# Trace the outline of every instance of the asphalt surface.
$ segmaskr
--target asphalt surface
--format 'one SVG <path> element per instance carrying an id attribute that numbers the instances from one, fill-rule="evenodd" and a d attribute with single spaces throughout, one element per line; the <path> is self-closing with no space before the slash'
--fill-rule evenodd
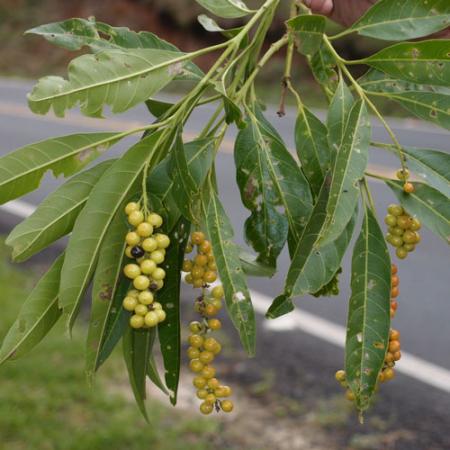
<path id="1" fill-rule="evenodd" d="M 399 311 L 395 320 L 395 327 L 401 331 L 403 349 L 425 360 L 450 370 L 450 308 L 448 282 L 449 269 L 448 246 L 428 231 L 423 229 L 421 243 L 416 252 L 400 264 L 400 288 Z M 57 135 L 115 129 L 129 129 L 136 122 L 147 121 L 148 113 L 141 107 L 108 121 L 90 120 L 73 113 L 65 120 L 49 117 L 33 116 L 26 108 L 26 94 L 31 84 L 17 81 L 0 80 L 0 155 L 26 144 Z M 319 379 L 327 376 L 342 365 L 343 351 L 317 339 L 300 332 L 269 331 L 260 325 L 262 342 L 271 341 L 278 352 L 288 343 L 293 352 L 288 361 L 282 358 L 277 362 L 277 370 L 285 374 L 290 371 L 309 369 L 317 372 Z M 450 395 L 404 376 L 400 377 L 386 389 L 387 400 L 385 406 L 396 409 L 392 404 L 397 401 L 398 415 L 412 414 L 411 420 L 404 425 L 413 430 L 418 419 L 412 420 L 420 407 L 420 415 L 425 414 L 430 425 L 428 432 L 432 433 L 431 424 L 450 429 Z M 216 164 L 220 193 L 236 232 L 236 241 L 243 244 L 242 225 L 248 215 L 240 202 L 240 197 L 235 181 L 234 165 L 231 152 L 233 133 L 230 133 Z M 347 301 L 350 295 L 349 280 L 349 266 L 351 255 L 349 251 L 344 260 L 340 295 L 332 298 L 300 298 L 296 303 L 302 309 L 341 325 L 345 324 L 347 312 Z M 391 123 L 400 141 L 405 145 L 450 151 L 449 133 L 415 120 L 406 121 L 392 120 Z M 286 252 L 280 257 L 278 274 L 270 280 L 255 278 L 250 280 L 251 289 L 274 298 L 282 289 L 289 262 Z M 293 111 L 282 119 L 277 117 L 274 109 L 269 108 L 266 113 L 291 148 L 295 115 Z M 372 182 L 371 187 L 380 219 L 384 216 L 386 206 L 396 200 L 390 190 L 381 182 Z M 35 205 L 62 182 L 46 175 L 40 189 L 22 199 Z M 389 170 L 397 169 L 395 158 L 379 149 L 372 149 L 369 162 L 377 167 L 385 167 Z M 411 449 L 450 449 L 450 441 L 430 436 L 417 446 L 404 447 Z M 195 135 L 211 112 L 211 108 L 205 107 L 193 116 L 187 127 L 189 134 Z M 20 219 L 0 211 L 0 231 L 6 232 Z M 107 158 L 117 154 L 137 138 L 129 138 L 107 152 Z M 387 140 L 385 131 L 374 122 L 373 140 Z M 256 364 L 265 364 L 258 357 Z M 330 384 L 329 389 L 339 390 Z"/>

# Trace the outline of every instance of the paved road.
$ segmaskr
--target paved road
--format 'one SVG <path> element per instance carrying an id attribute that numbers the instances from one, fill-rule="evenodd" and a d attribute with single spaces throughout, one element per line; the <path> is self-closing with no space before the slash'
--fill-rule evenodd
<path id="1" fill-rule="evenodd" d="M 422 243 L 412 257 L 400 264 L 401 293 L 399 313 L 395 321 L 395 327 L 401 331 L 403 348 L 414 355 L 450 370 L 450 329 L 448 325 L 450 317 L 450 301 L 447 281 L 449 273 L 448 247 L 430 233 L 424 229 Z M 65 121 L 50 117 L 33 116 L 27 109 L 25 95 L 31 85 L 16 81 L 0 80 L 0 155 L 20 146 L 55 135 L 102 130 L 130 128 L 134 123 L 146 121 L 146 111 L 138 108 L 110 121 L 90 120 L 71 112 Z M 231 150 L 232 132 L 219 156 L 217 166 L 220 192 L 236 231 L 236 240 L 242 244 L 242 225 L 248 214 L 240 204 L 238 191 L 236 187 Z M 402 144 L 450 151 L 449 135 L 441 130 L 414 120 L 408 121 L 393 120 L 392 124 Z M 350 254 L 344 260 L 344 273 L 341 277 L 341 294 L 337 297 L 326 299 L 302 298 L 296 302 L 303 309 L 338 324 L 344 324 L 347 312 L 346 306 L 349 295 L 349 270 Z M 252 289 L 272 298 L 279 294 L 288 265 L 287 253 L 283 253 L 280 259 L 279 274 L 270 280 L 254 279 L 250 282 Z M 371 185 L 376 201 L 376 206 L 381 218 L 385 213 L 386 205 L 395 200 L 393 194 L 381 183 L 375 182 Z M 280 120 L 273 109 L 269 109 L 267 114 L 291 147 L 294 113 Z M 26 201 L 36 204 L 62 181 L 46 176 L 40 189 L 26 197 Z M 396 169 L 395 159 L 381 150 L 373 149 L 370 156 L 370 164 Z M 420 386 L 427 398 L 435 398 L 441 408 L 450 406 L 450 396 L 430 387 Z M 200 129 L 205 117 L 212 111 L 204 106 L 190 121 L 187 128 L 192 136 Z M 306 342 L 314 345 L 314 351 L 329 355 L 343 355 L 330 350 L 329 344 L 303 337 Z M 0 223 L 3 231 L 18 220 L 2 211 Z M 387 139 L 384 130 L 375 123 L 373 132 L 375 140 Z M 416 390 L 417 383 L 403 376 L 404 391 Z M 108 156 L 118 153 L 134 139 L 131 138 L 109 151 Z"/>

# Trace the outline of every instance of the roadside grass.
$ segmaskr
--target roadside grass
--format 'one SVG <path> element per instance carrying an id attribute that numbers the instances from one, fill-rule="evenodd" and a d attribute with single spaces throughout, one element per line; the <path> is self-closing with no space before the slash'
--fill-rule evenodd
<path id="1" fill-rule="evenodd" d="M 126 378 L 126 373 L 119 354 L 114 354 L 98 375 L 93 387 L 88 386 L 84 373 L 84 334 L 82 326 L 78 325 L 70 341 L 60 325 L 33 351 L 18 361 L 6 362 L 0 369 L 0 450 L 7 450 L 140 450 L 144 449 L 161 450 L 205 450 L 211 448 L 210 442 L 217 427 L 216 423 L 198 416 L 177 411 L 156 401 L 148 401 L 148 407 L 151 424 L 146 424 L 135 405 Z M 24 270 L 13 267 L 7 262 L 7 251 L 0 241 L 0 284 L 2 288 L 0 322 L 0 341 L 17 314 L 25 296 L 36 280 L 36 273 L 28 268 Z"/>

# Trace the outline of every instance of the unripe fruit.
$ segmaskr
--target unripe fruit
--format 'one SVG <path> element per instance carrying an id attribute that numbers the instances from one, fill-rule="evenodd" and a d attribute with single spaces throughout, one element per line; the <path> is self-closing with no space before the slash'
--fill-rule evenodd
<path id="1" fill-rule="evenodd" d="M 398 248 L 402 246 L 403 244 L 403 239 L 400 237 L 396 236 L 392 236 L 390 240 L 389 241 L 393 246 Z"/>
<path id="2" fill-rule="evenodd" d="M 154 280 L 151 284 L 151 289 L 155 291 L 156 290 L 161 290 L 164 285 L 164 281 L 162 280 Z"/>
<path id="3" fill-rule="evenodd" d="M 140 267 L 136 264 L 127 264 L 124 268 L 123 272 L 127 278 L 134 279 L 140 275 L 141 273 Z"/>
<path id="4" fill-rule="evenodd" d="M 335 374 L 335 379 L 340 382 L 345 381 L 346 379 L 346 372 L 343 370 L 338 370 Z"/>
<path id="5" fill-rule="evenodd" d="M 215 395 L 210 393 L 211 394 L 208 394 L 205 398 L 205 402 L 210 404 L 214 404 L 216 400 L 216 396 Z"/>
<path id="6" fill-rule="evenodd" d="M 403 229 L 399 227 L 394 227 L 391 232 L 392 235 L 402 237 L 405 231 Z"/>
<path id="7" fill-rule="evenodd" d="M 198 348 L 202 347 L 210 338 L 206 339 L 206 342 L 202 336 L 195 334 L 190 336 L 189 336 L 188 340 L 190 345 L 193 347 Z M 207 349 L 206 346 L 205 349 Z"/>
<path id="8" fill-rule="evenodd" d="M 153 233 L 153 227 L 151 224 L 147 222 L 142 222 L 144 223 L 139 224 L 136 230 L 137 234 L 141 237 L 146 238 L 152 235 Z"/>
<path id="9" fill-rule="evenodd" d="M 211 292 L 212 296 L 216 299 L 222 299 L 224 295 L 223 285 L 218 285 L 213 288 Z"/>
<path id="10" fill-rule="evenodd" d="M 401 353 L 402 352 L 398 351 L 393 354 L 394 358 L 394 361 L 397 361 L 401 359 Z"/>
<path id="11" fill-rule="evenodd" d="M 192 321 L 189 325 L 189 330 L 193 333 L 199 333 L 202 329 L 203 328 L 201 323 L 197 321 Z"/>
<path id="12" fill-rule="evenodd" d="M 142 328 L 144 325 L 144 317 L 143 317 L 139 315 L 132 315 L 129 322 L 132 328 L 137 329 Z"/>
<path id="13" fill-rule="evenodd" d="M 217 340 L 211 337 L 207 337 L 202 343 L 203 346 L 205 350 L 210 351 L 214 351 L 218 343 Z"/>
<path id="14" fill-rule="evenodd" d="M 193 266 L 193 265 L 192 261 L 188 260 L 184 260 L 182 268 L 182 271 L 186 272 L 190 272 Z"/>
<path id="15" fill-rule="evenodd" d="M 392 380 L 395 376 L 395 371 L 391 368 L 386 368 L 383 373 L 384 373 L 385 382 L 386 381 Z"/>
<path id="16" fill-rule="evenodd" d="M 204 389 L 199 389 L 197 392 L 197 397 L 200 399 L 205 399 L 208 395 L 208 391 Z"/>
<path id="17" fill-rule="evenodd" d="M 189 359 L 198 359 L 200 355 L 200 352 L 198 348 L 193 347 L 189 347 L 187 351 L 187 356 L 188 354 Z"/>
<path id="18" fill-rule="evenodd" d="M 200 279 L 193 279 L 192 284 L 194 288 L 199 288 L 203 287 L 203 285 L 204 283 L 202 278 L 198 278 Z"/>
<path id="19" fill-rule="evenodd" d="M 137 259 L 142 258 L 145 254 L 145 253 L 144 249 L 140 246 L 137 245 L 133 247 L 130 252 L 132 257 Z"/>
<path id="20" fill-rule="evenodd" d="M 416 232 L 410 230 L 406 230 L 403 236 L 403 239 L 406 244 L 415 244 L 417 241 L 417 233 L 414 233 Z"/>
<path id="21" fill-rule="evenodd" d="M 201 372 L 202 376 L 207 379 L 210 379 L 215 377 L 216 373 L 216 369 L 213 367 L 209 365 L 205 365 L 202 369 Z"/>
<path id="22" fill-rule="evenodd" d="M 152 273 L 152 278 L 157 281 L 159 280 L 163 280 L 165 278 L 166 274 L 166 272 L 161 268 L 156 268 Z"/>
<path id="23" fill-rule="evenodd" d="M 170 240 L 168 236 L 164 234 L 157 234 L 155 237 L 156 243 L 157 241 L 158 248 L 162 249 L 166 249 L 170 244 Z"/>
<path id="24" fill-rule="evenodd" d="M 126 310 L 131 312 L 134 311 L 135 307 L 137 306 L 138 302 L 136 299 L 137 298 L 127 296 L 127 297 L 124 298 L 123 303 L 123 308 Z"/>
<path id="25" fill-rule="evenodd" d="M 145 324 L 149 327 L 155 327 L 158 323 L 158 317 L 155 311 L 149 311 L 145 316 L 144 321 L 145 319 Z"/>
<path id="26" fill-rule="evenodd" d="M 200 354 L 199 359 L 202 363 L 206 364 L 211 363 L 214 359 L 214 355 L 212 352 L 208 351 L 202 351 Z"/>
<path id="27" fill-rule="evenodd" d="M 210 389 L 217 389 L 220 385 L 219 380 L 216 378 L 212 378 L 208 380 L 207 384 Z"/>
<path id="28" fill-rule="evenodd" d="M 160 227 L 163 223 L 163 220 L 161 216 L 155 213 L 151 213 L 147 218 L 147 222 L 151 224 L 152 226 L 156 228 Z"/>
<path id="29" fill-rule="evenodd" d="M 220 320 L 216 319 L 209 319 L 208 322 L 208 326 L 211 330 L 215 331 L 220 329 L 221 328 L 221 324 Z"/>
<path id="30" fill-rule="evenodd" d="M 162 305 L 158 302 L 154 302 L 153 305 L 153 309 L 156 310 L 160 310 L 162 309 Z"/>
<path id="31" fill-rule="evenodd" d="M 191 271 L 191 274 L 194 280 L 197 279 L 201 279 L 203 276 L 205 272 L 205 271 L 203 267 L 194 265 Z"/>
<path id="32" fill-rule="evenodd" d="M 219 397 L 228 397 L 232 395 L 232 391 L 230 387 L 228 386 L 219 386 L 215 391 L 216 396 Z"/>
<path id="33" fill-rule="evenodd" d="M 389 349 L 389 352 L 394 353 L 400 350 L 401 346 L 400 347 L 400 342 L 397 340 L 393 340 L 391 341 L 390 341 L 388 349 Z"/>
<path id="34" fill-rule="evenodd" d="M 158 318 L 158 320 L 160 323 L 164 321 L 166 318 L 166 312 L 162 309 L 157 309 L 159 310 L 155 310 L 155 312 Z"/>
<path id="35" fill-rule="evenodd" d="M 192 371 L 196 373 L 202 372 L 202 376 L 204 376 L 202 371 L 204 368 L 204 364 L 198 359 L 194 359 L 190 361 L 189 366 Z M 205 378 L 207 378 L 206 376 Z"/>
<path id="36" fill-rule="evenodd" d="M 421 229 L 421 222 L 416 218 L 412 218 L 411 220 L 410 229 L 413 231 L 417 231 Z"/>
<path id="37" fill-rule="evenodd" d="M 401 216 L 404 212 L 403 207 L 399 205 L 395 204 L 391 204 L 388 208 L 388 213 L 395 216 Z"/>
<path id="38" fill-rule="evenodd" d="M 164 261 L 165 257 L 164 253 L 160 250 L 156 250 L 152 252 L 151 251 L 150 257 L 156 264 L 160 264 Z"/>
<path id="39" fill-rule="evenodd" d="M 404 244 L 402 248 L 408 252 L 409 254 L 409 252 L 413 252 L 414 251 L 416 247 L 415 244 Z"/>
<path id="40" fill-rule="evenodd" d="M 394 360 L 394 354 L 390 352 L 387 352 L 387 353 L 385 357 L 385 362 L 388 363 L 393 362 Z"/>
<path id="41" fill-rule="evenodd" d="M 402 215 L 397 218 L 397 226 L 403 229 L 408 229 L 410 226 L 412 222 L 410 216 L 406 215 Z"/>
<path id="42" fill-rule="evenodd" d="M 133 258 L 133 256 L 131 252 L 131 251 L 133 247 L 129 246 L 127 247 L 126 247 L 125 251 L 125 255 L 129 258 Z"/>
<path id="43" fill-rule="evenodd" d="M 391 286 L 393 287 L 397 287 L 399 284 L 399 277 L 396 275 L 395 275 L 391 277 Z"/>
<path id="44" fill-rule="evenodd" d="M 206 255 L 198 254 L 194 259 L 194 261 L 195 265 L 200 267 L 205 266 L 208 264 L 208 258 Z"/>
<path id="45" fill-rule="evenodd" d="M 409 182 L 406 182 L 403 187 L 403 191 L 406 193 L 413 193 L 415 190 L 415 188 L 413 184 Z"/>
<path id="46" fill-rule="evenodd" d="M 153 238 L 151 236 L 150 238 L 146 238 L 142 243 L 142 247 L 145 251 L 150 253 L 156 250 L 158 247 L 157 241 Z"/>
<path id="47" fill-rule="evenodd" d="M 392 329 L 391 328 L 390 333 L 389 337 L 391 341 L 392 340 L 398 341 L 400 338 L 400 332 L 398 330 Z"/>
<path id="48" fill-rule="evenodd" d="M 128 232 L 125 238 L 126 243 L 130 246 L 134 246 L 140 243 L 140 236 L 135 232 Z"/>
<path id="49" fill-rule="evenodd" d="M 185 253 L 188 254 L 192 252 L 193 251 L 193 247 L 191 243 L 188 243 L 185 248 Z"/>
<path id="50" fill-rule="evenodd" d="M 196 376 L 193 380 L 193 384 L 196 388 L 200 389 L 204 388 L 207 384 L 207 380 L 204 378 L 200 376 Z"/>
<path id="51" fill-rule="evenodd" d="M 185 277 L 184 279 L 187 284 L 191 284 L 193 283 L 193 279 L 191 274 L 189 272 Z"/>
<path id="52" fill-rule="evenodd" d="M 135 312 L 137 315 L 144 316 L 148 313 L 148 308 L 147 306 L 142 304 L 138 304 L 135 309 Z"/>
<path id="53" fill-rule="evenodd" d="M 149 287 L 150 283 L 150 281 L 148 277 L 143 275 L 140 275 L 133 279 L 133 284 L 135 288 L 142 291 L 147 289 Z"/>
<path id="54" fill-rule="evenodd" d="M 205 236 L 203 232 L 197 231 L 198 232 L 193 232 L 191 238 L 193 244 L 197 245 L 201 245 L 205 240 Z"/>
<path id="55" fill-rule="evenodd" d="M 149 259 L 145 259 L 145 260 L 141 262 L 140 267 L 142 273 L 147 275 L 151 274 L 156 270 L 157 266 L 155 262 L 153 260 Z"/>
<path id="56" fill-rule="evenodd" d="M 396 175 L 398 179 L 403 181 L 408 179 L 410 175 L 409 170 L 407 169 L 401 169 L 396 172 Z"/>
<path id="57" fill-rule="evenodd" d="M 149 305 L 154 302 L 154 297 L 152 292 L 148 290 L 145 290 L 140 293 L 138 297 L 139 302 L 144 305 Z"/>
<path id="58" fill-rule="evenodd" d="M 204 314 L 209 317 L 217 315 L 218 311 L 216 307 L 212 304 L 208 304 L 204 309 Z"/>
<path id="59" fill-rule="evenodd" d="M 355 397 L 353 393 L 350 389 L 348 389 L 345 394 L 346 398 L 350 401 L 354 401 L 355 399 Z"/>
<path id="60" fill-rule="evenodd" d="M 390 294 L 391 298 L 395 298 L 398 297 L 399 293 L 399 288 L 397 287 L 392 287 L 391 292 Z"/>
<path id="61" fill-rule="evenodd" d="M 140 210 L 139 209 L 139 204 L 135 202 L 131 202 L 127 204 L 125 208 L 125 213 L 128 215 L 130 215 L 132 212 Z"/>
<path id="62" fill-rule="evenodd" d="M 203 276 L 203 280 L 207 283 L 212 283 L 217 280 L 217 273 L 213 271 L 209 270 L 205 272 Z"/>
<path id="63" fill-rule="evenodd" d="M 211 302 L 211 304 L 219 311 L 222 307 L 222 301 L 218 299 L 216 299 Z"/>
<path id="64" fill-rule="evenodd" d="M 221 352 L 222 348 L 220 343 L 217 343 L 214 347 L 212 351 L 215 355 L 219 354 Z"/>
<path id="65" fill-rule="evenodd" d="M 209 263 L 208 261 L 207 267 L 208 269 L 213 271 L 217 271 L 217 265 L 215 261 L 210 261 Z"/>
<path id="66" fill-rule="evenodd" d="M 200 410 L 202 414 L 207 415 L 213 412 L 214 405 L 204 402 L 200 404 Z"/>
<path id="67" fill-rule="evenodd" d="M 140 224 L 144 221 L 144 216 L 142 212 L 140 211 L 133 211 L 128 217 L 128 222 L 132 225 L 137 227 Z"/>
<path id="68" fill-rule="evenodd" d="M 226 413 L 232 412 L 232 411 L 234 407 L 233 403 L 229 400 L 224 400 L 223 402 L 222 400 L 220 405 L 222 410 Z"/>
<path id="69" fill-rule="evenodd" d="M 408 251 L 402 247 L 396 249 L 396 254 L 399 259 L 405 259 L 407 257 L 408 253 Z"/>
<path id="70" fill-rule="evenodd" d="M 395 226 L 397 224 L 397 220 L 396 216 L 388 214 L 385 218 L 385 223 L 389 226 Z"/>
<path id="71" fill-rule="evenodd" d="M 127 296 L 134 297 L 137 299 L 139 295 L 140 292 L 139 291 L 135 289 L 132 289 L 127 292 Z"/>
<path id="72" fill-rule="evenodd" d="M 205 240 L 199 247 L 199 251 L 205 254 L 208 254 L 212 249 L 211 243 L 207 240 Z"/>

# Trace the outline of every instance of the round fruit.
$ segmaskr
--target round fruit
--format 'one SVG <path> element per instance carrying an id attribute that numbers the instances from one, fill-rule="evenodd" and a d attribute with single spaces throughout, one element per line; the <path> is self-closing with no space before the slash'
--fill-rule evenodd
<path id="1" fill-rule="evenodd" d="M 140 243 L 140 236 L 135 232 L 128 232 L 125 238 L 126 243 L 131 246 L 134 246 Z"/>
<path id="2" fill-rule="evenodd" d="M 223 400 L 225 401 L 221 401 L 221 405 L 220 405 L 222 410 L 226 413 L 232 412 L 234 406 L 232 402 L 233 401 L 227 400 Z"/>
<path id="3" fill-rule="evenodd" d="M 198 254 L 194 259 L 194 262 L 196 266 L 201 266 L 199 267 L 206 266 L 208 263 L 208 258 L 207 256 L 202 254 Z"/>
<path id="4" fill-rule="evenodd" d="M 392 329 L 390 330 L 390 334 L 389 336 L 390 340 L 394 340 L 398 341 L 400 338 L 400 332 L 398 330 Z"/>
<path id="5" fill-rule="evenodd" d="M 161 290 L 164 285 L 164 281 L 162 280 L 154 280 L 151 284 L 151 289 L 155 291 L 156 290 Z"/>
<path id="6" fill-rule="evenodd" d="M 397 340 L 393 340 L 391 341 L 390 341 L 388 349 L 389 349 L 389 352 L 394 353 L 400 350 L 401 346 L 400 347 L 400 342 Z"/>
<path id="7" fill-rule="evenodd" d="M 344 370 L 338 370 L 335 374 L 335 379 L 340 382 L 346 380 L 346 374 Z"/>
<path id="8" fill-rule="evenodd" d="M 136 307 L 138 303 L 138 302 L 136 298 L 127 296 L 127 297 L 124 298 L 123 303 L 123 308 L 128 311 L 133 312 Z"/>
<path id="9" fill-rule="evenodd" d="M 413 231 L 417 231 L 421 229 L 421 222 L 416 218 L 412 218 L 411 220 L 410 229 Z"/>
<path id="10" fill-rule="evenodd" d="M 214 351 L 218 343 L 217 340 L 211 337 L 207 337 L 202 343 L 203 346 L 205 350 L 210 351 Z"/>
<path id="11" fill-rule="evenodd" d="M 144 216 L 142 212 L 140 211 L 133 211 L 128 217 L 128 222 L 132 225 L 137 227 L 140 224 L 144 221 Z"/>
<path id="12" fill-rule="evenodd" d="M 139 315 L 132 315 L 129 322 L 132 328 L 137 329 L 142 328 L 144 325 L 144 317 L 143 317 Z"/>
<path id="13" fill-rule="evenodd" d="M 396 352 L 395 352 L 393 356 L 394 356 L 394 361 L 397 361 L 401 359 L 401 353 L 402 352 L 398 351 Z"/>
<path id="14" fill-rule="evenodd" d="M 138 297 L 139 302 L 144 305 L 150 305 L 154 300 L 154 296 L 152 292 L 148 290 L 145 290 L 140 293 Z"/>
<path id="15" fill-rule="evenodd" d="M 405 259 L 407 257 L 408 253 L 408 251 L 402 247 L 396 249 L 396 254 L 399 259 Z"/>
<path id="16" fill-rule="evenodd" d="M 391 274 L 393 275 L 397 274 L 398 270 L 398 267 L 394 264 L 392 264 L 391 267 Z"/>
<path id="17" fill-rule="evenodd" d="M 156 270 L 157 266 L 155 262 L 153 260 L 149 259 L 145 259 L 145 260 L 141 262 L 140 267 L 142 273 L 147 274 L 151 274 Z"/>
<path id="18" fill-rule="evenodd" d="M 410 175 L 409 170 L 407 169 L 401 169 L 396 172 L 396 175 L 398 179 L 403 181 L 408 179 Z"/>
<path id="19" fill-rule="evenodd" d="M 212 304 L 208 304 L 204 309 L 204 314 L 209 317 L 217 315 L 218 311 L 216 307 Z"/>
<path id="20" fill-rule="evenodd" d="M 145 324 L 150 327 L 153 327 L 157 325 L 159 321 L 158 318 L 158 317 L 155 311 L 149 311 L 145 316 Z"/>
<path id="21" fill-rule="evenodd" d="M 150 253 L 157 249 L 158 245 L 156 240 L 154 238 L 150 237 L 151 238 L 147 238 L 142 242 L 142 246 L 145 251 Z"/>
<path id="22" fill-rule="evenodd" d="M 408 229 L 410 226 L 412 221 L 409 215 L 402 215 L 397 218 L 397 223 L 398 227 L 405 229 Z"/>
<path id="23" fill-rule="evenodd" d="M 212 283 L 217 280 L 217 276 L 216 272 L 209 270 L 205 272 L 203 276 L 203 280 L 207 283 Z"/>
<path id="24" fill-rule="evenodd" d="M 219 311 L 222 307 L 222 301 L 218 299 L 216 299 L 212 301 L 212 306 L 213 304 L 215 308 Z"/>
<path id="25" fill-rule="evenodd" d="M 220 329 L 221 328 L 221 324 L 220 320 L 216 319 L 209 319 L 208 322 L 208 326 L 211 330 L 215 331 Z"/>
<path id="26" fill-rule="evenodd" d="M 202 278 L 198 278 L 200 279 L 194 279 L 192 283 L 194 288 L 202 288 L 204 284 Z"/>
<path id="27" fill-rule="evenodd" d="M 416 247 L 415 244 L 404 244 L 403 249 L 407 251 L 408 252 L 412 252 L 414 251 Z"/>
<path id="28" fill-rule="evenodd" d="M 156 228 L 160 227 L 163 223 L 163 220 L 161 216 L 155 213 L 151 213 L 147 218 L 147 222 L 149 222 L 152 226 Z"/>
<path id="29" fill-rule="evenodd" d="M 190 243 L 188 243 L 185 248 L 185 253 L 188 254 L 192 252 L 193 248 L 192 244 Z"/>
<path id="30" fill-rule="evenodd" d="M 415 244 L 417 241 L 417 233 L 413 231 L 409 230 L 406 230 L 403 236 L 403 239 L 406 244 Z"/>
<path id="31" fill-rule="evenodd" d="M 154 302 L 153 307 L 154 310 L 158 310 L 162 309 L 162 305 L 158 302 Z"/>
<path id="32" fill-rule="evenodd" d="M 196 388 L 200 389 L 204 388 L 207 384 L 207 380 L 204 378 L 200 376 L 196 376 L 193 380 L 193 384 Z"/>
<path id="33" fill-rule="evenodd" d="M 202 369 L 201 372 L 202 376 L 207 379 L 210 379 L 215 377 L 216 373 L 216 369 L 213 367 L 209 365 L 205 365 Z"/>
<path id="34" fill-rule="evenodd" d="M 128 215 L 130 215 L 132 212 L 140 210 L 139 209 L 139 204 L 135 202 L 131 202 L 127 204 L 125 208 L 125 213 Z"/>
<path id="35" fill-rule="evenodd" d="M 211 261 L 209 262 L 208 263 L 207 268 L 210 270 L 217 271 L 217 265 L 215 261 Z"/>
<path id="36" fill-rule="evenodd" d="M 139 294 L 139 291 L 135 289 L 132 289 L 127 292 L 127 296 L 134 297 L 137 299 Z"/>
<path id="37" fill-rule="evenodd" d="M 352 391 L 348 389 L 345 394 L 346 398 L 350 401 L 354 401 L 355 399 L 355 397 Z"/>
<path id="38" fill-rule="evenodd" d="M 137 315 L 144 316 L 148 313 L 148 308 L 147 306 L 142 304 L 138 304 L 135 309 L 135 312 Z"/>
<path id="39" fill-rule="evenodd" d="M 213 288 L 211 292 L 212 296 L 216 299 L 222 299 L 224 295 L 223 285 L 218 285 Z"/>
<path id="40" fill-rule="evenodd" d="M 390 294 L 391 298 L 395 298 L 399 296 L 399 288 L 397 287 L 393 287 L 391 288 L 391 292 Z"/>
<path id="41" fill-rule="evenodd" d="M 384 377 L 386 381 L 392 380 L 395 377 L 395 373 L 393 369 L 392 368 L 388 368 L 384 370 Z"/>
<path id="42" fill-rule="evenodd" d="M 189 330 L 193 333 L 199 333 L 202 329 L 203 328 L 200 322 L 196 321 L 192 321 L 189 325 Z"/>
<path id="43" fill-rule="evenodd" d="M 165 249 L 170 246 L 170 240 L 168 236 L 164 234 L 157 234 L 155 237 L 156 243 L 157 241 L 158 248 Z"/>
<path id="44" fill-rule="evenodd" d="M 199 247 L 199 251 L 205 254 L 208 254 L 212 249 L 211 243 L 209 241 L 205 240 Z"/>
<path id="45" fill-rule="evenodd" d="M 222 385 L 224 386 L 219 386 L 216 390 L 216 396 L 224 397 L 228 397 L 232 395 L 232 391 L 230 387 L 228 386 Z M 219 392 L 218 394 L 217 392 L 218 390 Z"/>
<path id="46" fill-rule="evenodd" d="M 208 391 L 204 389 L 199 389 L 197 392 L 197 397 L 200 399 L 205 399 L 208 395 Z"/>
<path id="47" fill-rule="evenodd" d="M 189 347 L 187 351 L 187 356 L 188 354 L 189 359 L 198 359 L 200 355 L 200 352 L 198 348 L 193 347 Z"/>
<path id="48" fill-rule="evenodd" d="M 156 264 L 160 264 L 164 261 L 165 257 L 164 253 L 160 250 L 156 250 L 152 252 L 151 251 L 150 257 Z"/>
<path id="49" fill-rule="evenodd" d="M 137 245 L 133 247 L 130 252 L 132 257 L 136 258 L 140 258 L 144 256 L 145 255 L 145 251 L 144 250 L 141 246 L 137 246 Z"/>
<path id="50" fill-rule="evenodd" d="M 413 193 L 415 190 L 415 188 L 413 184 L 409 182 L 406 182 L 403 187 L 403 191 L 406 193 Z"/>
<path id="51" fill-rule="evenodd" d="M 153 233 L 153 227 L 150 223 L 146 222 L 142 222 L 144 223 L 139 224 L 136 230 L 138 235 L 142 237 L 146 238 L 152 235 Z"/>
<path id="52" fill-rule="evenodd" d="M 396 216 L 389 214 L 385 217 L 385 223 L 389 226 L 395 226 L 397 224 L 397 220 Z"/>
<path id="53" fill-rule="evenodd" d="M 193 283 L 193 279 L 191 274 L 189 272 L 185 277 L 184 279 L 187 284 L 191 284 Z"/>
<path id="54" fill-rule="evenodd" d="M 392 235 L 402 237 L 405 231 L 403 229 L 399 227 L 395 227 L 390 231 Z"/>
<path id="55" fill-rule="evenodd" d="M 215 355 L 219 354 L 221 352 L 222 348 L 220 343 L 217 343 L 214 347 L 212 351 Z"/>
<path id="56" fill-rule="evenodd" d="M 401 247 L 403 244 L 403 239 L 401 237 L 397 236 L 392 236 L 390 240 L 388 241 L 395 247 Z"/>
<path id="57" fill-rule="evenodd" d="M 216 401 L 216 396 L 214 394 L 210 393 L 211 394 L 207 394 L 207 396 L 205 398 L 205 402 L 210 404 L 214 404 Z"/>
<path id="58" fill-rule="evenodd" d="M 190 361 L 189 366 L 192 371 L 196 373 L 201 372 L 204 368 L 204 364 L 198 359 L 194 359 Z M 202 375 L 203 376 L 204 376 L 203 372 Z M 206 376 L 205 378 L 207 378 Z"/>
<path id="59" fill-rule="evenodd" d="M 209 338 L 205 341 L 203 337 L 197 334 L 194 334 L 188 337 L 190 338 L 188 339 L 189 343 L 192 347 L 199 348 L 203 346 Z"/>
<path id="60" fill-rule="evenodd" d="M 192 243 L 196 245 L 201 245 L 205 240 L 205 236 L 203 232 L 197 231 L 198 232 L 193 232 L 191 237 Z"/>
<path id="61" fill-rule="evenodd" d="M 143 275 L 140 275 L 133 279 L 133 284 L 135 288 L 142 291 L 147 289 L 149 287 L 150 283 L 150 281 L 148 277 Z"/>
<path id="62" fill-rule="evenodd" d="M 152 273 L 152 279 L 158 281 L 158 280 L 162 280 L 165 278 L 166 274 L 166 273 L 164 270 L 164 269 L 157 267 Z"/>
<path id="63" fill-rule="evenodd" d="M 219 380 L 216 378 L 212 378 L 208 380 L 207 384 L 210 389 L 217 389 L 220 385 Z"/>
<path id="64" fill-rule="evenodd" d="M 190 272 L 193 266 L 193 265 L 192 261 L 185 259 L 182 266 L 182 271 L 186 272 Z"/>
<path id="65" fill-rule="evenodd" d="M 166 318 L 166 312 L 162 309 L 157 309 L 159 310 L 155 310 L 156 316 L 157 314 L 158 320 L 159 322 L 163 322 Z"/>
<path id="66" fill-rule="evenodd" d="M 202 351 L 200 354 L 199 359 L 202 363 L 206 364 L 211 363 L 214 359 L 214 355 L 212 352 L 208 351 Z"/>
<path id="67" fill-rule="evenodd" d="M 141 273 L 140 267 L 136 264 L 127 264 L 124 268 L 124 273 L 127 278 L 134 279 L 138 277 Z"/>
<path id="68" fill-rule="evenodd" d="M 129 246 L 127 246 L 125 250 L 125 255 L 129 258 L 133 258 L 133 256 L 131 252 L 131 251 L 133 247 Z"/>
<path id="69" fill-rule="evenodd" d="M 389 214 L 396 216 L 401 216 L 404 212 L 403 207 L 399 205 L 395 204 L 391 204 L 390 206 L 389 204 L 388 210 Z"/>
<path id="70" fill-rule="evenodd" d="M 200 410 L 202 414 L 207 415 L 211 413 L 212 413 L 214 406 L 213 404 L 208 404 L 210 403 L 203 402 L 200 406 Z"/>
<path id="71" fill-rule="evenodd" d="M 199 266 L 194 265 L 191 271 L 191 276 L 192 274 L 193 279 L 201 279 L 203 276 L 205 272 L 204 268 Z"/>

